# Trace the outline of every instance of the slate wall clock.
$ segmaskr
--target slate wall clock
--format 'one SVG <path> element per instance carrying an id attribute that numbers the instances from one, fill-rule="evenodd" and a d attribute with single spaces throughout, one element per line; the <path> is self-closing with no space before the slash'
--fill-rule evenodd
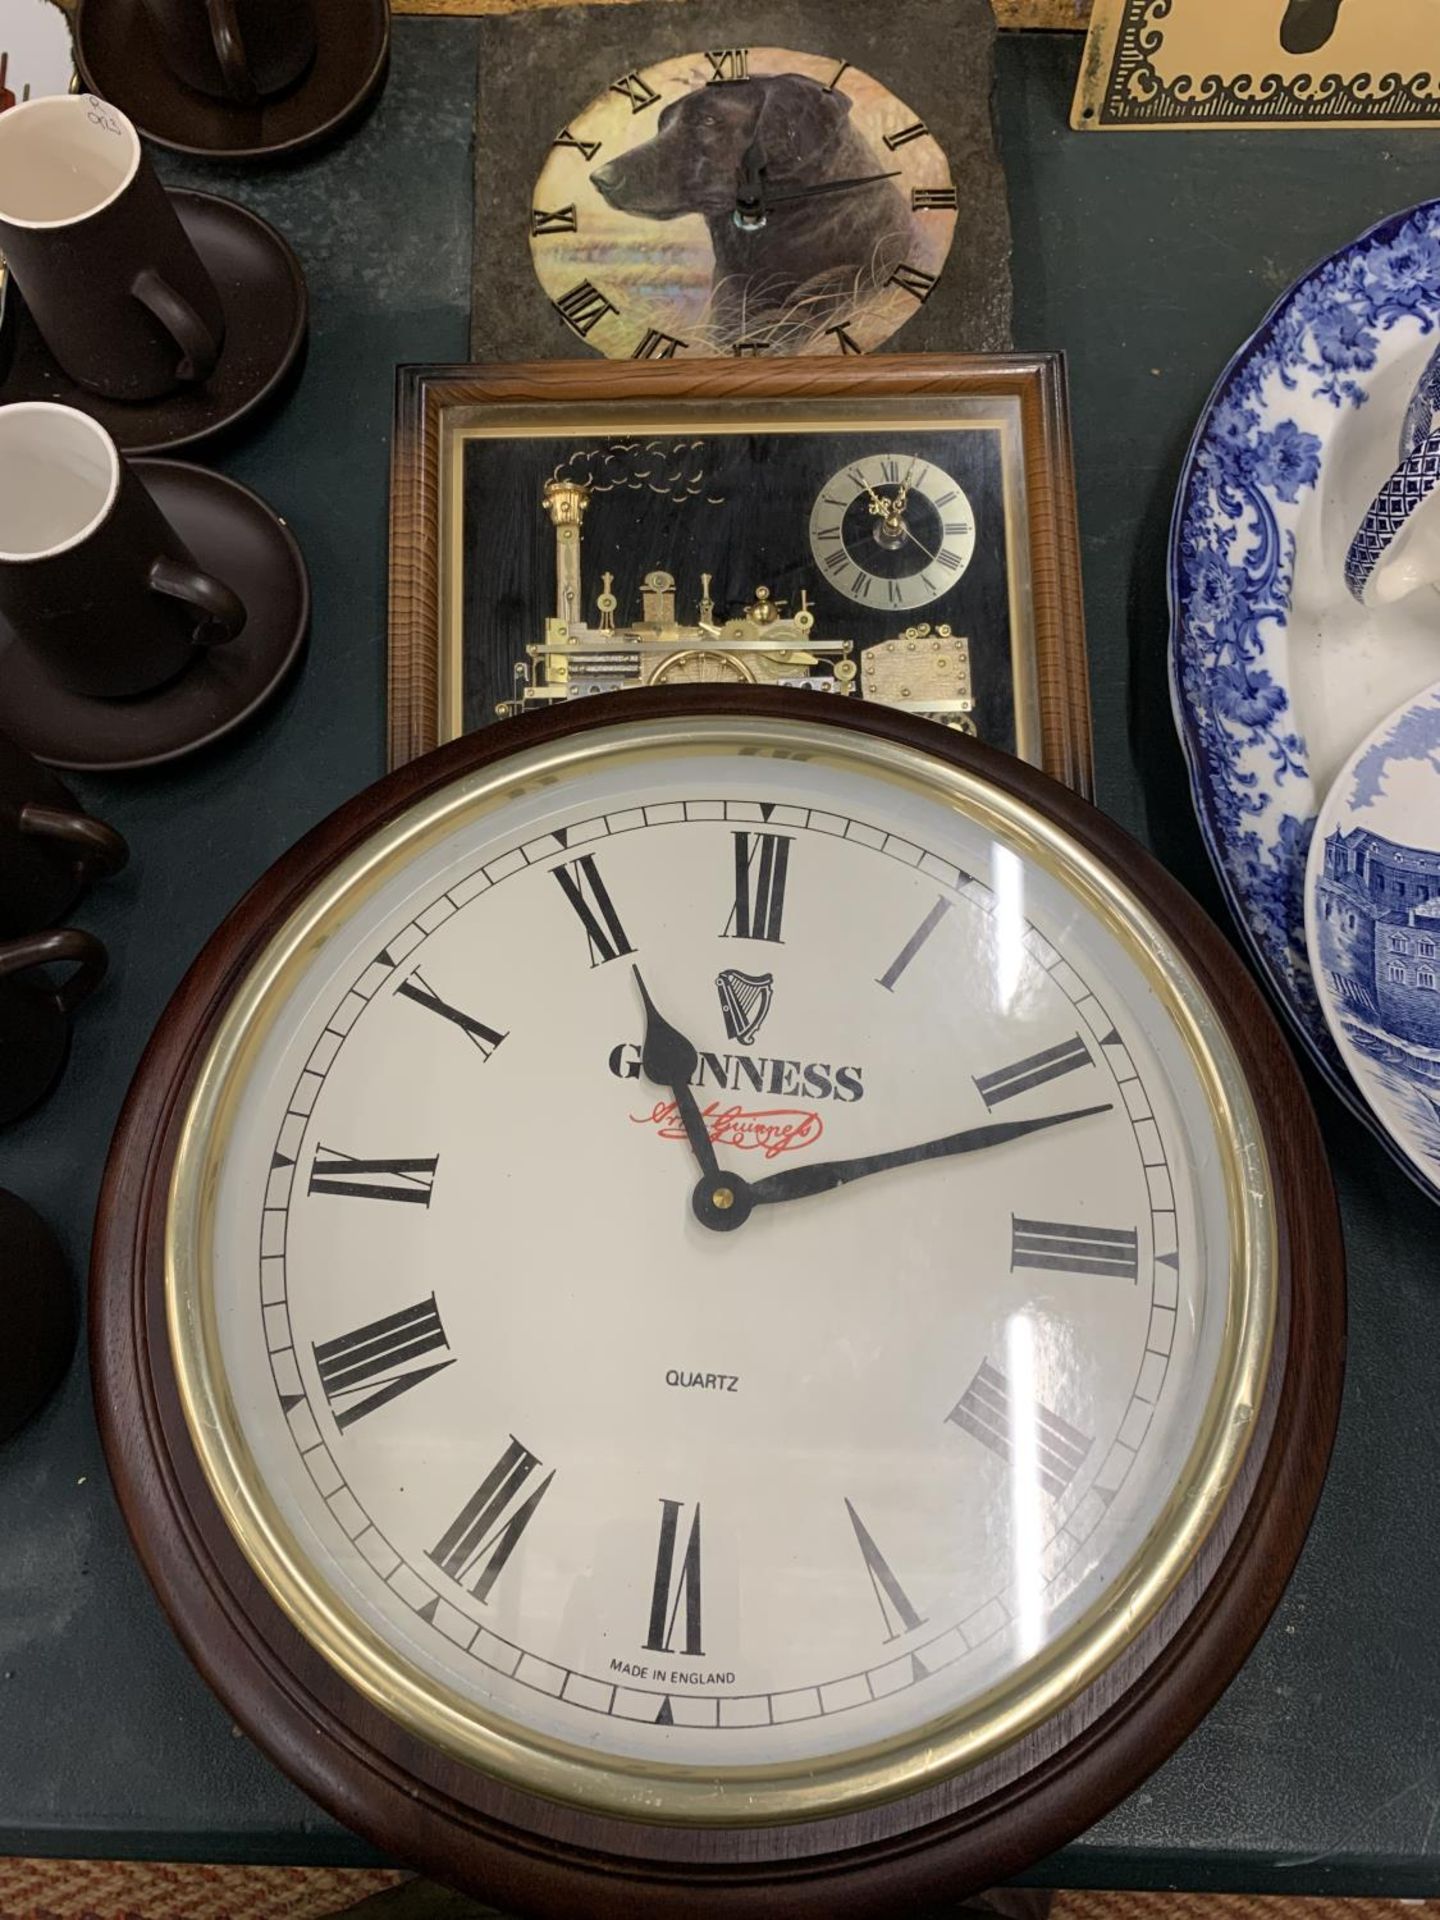
<path id="1" fill-rule="evenodd" d="M 608 1915 L 893 1913 L 1007 1874 L 1092 1819 L 1176 1744 L 1232 1673 L 1285 1582 L 1318 1491 L 1337 1410 L 1343 1323 L 1342 1246 L 1318 1133 L 1294 1068 L 1244 969 L 1162 870 L 1100 816 L 1030 768 L 900 715 L 794 694 L 712 690 L 625 695 L 470 738 L 393 775 L 319 827 L 243 902 L 195 966 L 157 1032 L 122 1117 L 102 1197 L 92 1299 L 97 1401 L 121 1498 L 140 1551 L 185 1643 L 242 1725 L 320 1801 L 391 1850 L 522 1913 Z"/>
<path id="2" fill-rule="evenodd" d="M 503 715 L 654 683 L 791 684 L 832 697 L 876 700 L 977 734 L 1087 792 L 1091 769 L 1088 687 L 1064 370 L 1060 356 L 862 356 L 402 368 L 398 382 L 392 480 L 389 707 L 393 764 Z"/>
<path id="3" fill-rule="evenodd" d="M 950 251 L 959 203 L 947 156 L 922 119 L 880 83 L 842 59 L 771 47 L 729 47 L 684 55 L 623 74 L 566 121 L 550 150 L 532 196 L 531 246 L 536 272 L 555 310 L 580 340 L 613 358 L 860 352 L 882 345 L 933 293 Z"/>
<path id="4" fill-rule="evenodd" d="M 1009 224 L 990 120 L 994 26 L 987 0 L 908 0 L 902 16 L 851 0 L 682 0 L 617 8 L 576 6 L 481 20 L 476 136 L 477 184 L 472 349 L 477 360 L 602 355 L 613 359 L 871 353 L 897 337 L 906 348 L 993 351 L 1009 346 Z"/>

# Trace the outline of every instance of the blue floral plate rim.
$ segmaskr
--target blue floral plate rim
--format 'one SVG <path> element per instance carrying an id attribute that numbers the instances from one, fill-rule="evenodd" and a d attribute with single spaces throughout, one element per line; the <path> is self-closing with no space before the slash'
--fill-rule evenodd
<path id="1" fill-rule="evenodd" d="M 1317 282 L 1338 280 L 1346 267 L 1394 246 L 1403 233 L 1440 259 L 1440 199 L 1432 198 L 1385 216 L 1345 244 L 1320 257 L 1281 294 L 1227 362 L 1201 410 L 1181 467 L 1171 519 L 1166 567 L 1170 623 L 1168 664 L 1173 718 L 1186 762 L 1191 798 L 1201 835 L 1244 947 L 1309 1060 L 1350 1111 L 1379 1139 L 1398 1166 L 1429 1190 L 1409 1158 L 1379 1122 L 1354 1084 L 1332 1040 L 1309 977 L 1304 936 L 1305 871 L 1320 795 L 1308 817 L 1281 814 L 1273 842 L 1285 844 L 1286 858 L 1259 862 L 1261 880 L 1272 897 L 1260 906 L 1236 876 L 1242 846 L 1233 846 L 1215 805 L 1216 772 L 1198 712 L 1186 696 L 1185 671 L 1193 637 L 1187 619 L 1187 593 L 1194 587 L 1192 560 L 1185 550 L 1186 525 L 1217 416 L 1252 368 L 1267 360 L 1289 389 L 1297 385 L 1276 345 L 1283 329 L 1296 339 L 1291 312 Z M 1361 383 L 1337 363 L 1324 394 L 1337 408 L 1362 405 L 1367 396 Z M 1413 294 L 1376 322 L 1377 339 L 1403 312 L 1420 319 L 1421 331 L 1429 334 L 1440 322 L 1439 288 L 1430 313 L 1419 312 Z M 1228 798 L 1233 808 L 1259 819 L 1268 806 L 1247 806 L 1256 791 L 1253 772 L 1237 775 Z M 1288 587 L 1295 557 L 1291 532 L 1279 603 L 1261 616 L 1283 634 L 1289 612 Z M 1292 445 L 1289 471 L 1279 473 L 1280 486 L 1313 486 L 1318 475 Z M 1279 746 L 1308 783 L 1304 740 L 1292 733 Z M 1352 356 L 1352 370 L 1366 372 L 1376 364 Z M 1255 851 L 1268 852 L 1252 833 Z M 1324 443 L 1313 435 L 1317 457 Z M 1282 688 L 1280 710 L 1290 703 Z"/>

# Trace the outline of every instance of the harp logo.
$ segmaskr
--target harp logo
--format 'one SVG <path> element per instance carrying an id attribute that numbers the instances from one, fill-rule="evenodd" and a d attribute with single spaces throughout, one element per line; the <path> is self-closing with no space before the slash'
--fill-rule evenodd
<path id="1" fill-rule="evenodd" d="M 733 1041 L 747 1046 L 753 1043 L 771 1008 L 774 990 L 773 974 L 752 976 L 735 969 L 725 969 L 717 976 L 716 985 L 727 1035 Z"/>

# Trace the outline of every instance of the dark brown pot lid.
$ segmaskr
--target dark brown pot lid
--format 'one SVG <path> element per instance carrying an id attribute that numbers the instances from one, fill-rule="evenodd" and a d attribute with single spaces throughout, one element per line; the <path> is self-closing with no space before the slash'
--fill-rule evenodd
<path id="1" fill-rule="evenodd" d="M 87 88 L 121 108 L 145 137 L 173 150 L 197 156 L 248 160 L 289 154 L 334 135 L 365 106 L 384 79 L 390 48 L 389 0 L 313 0 L 318 52 L 309 70 L 293 89 L 250 110 L 186 88 L 165 65 L 143 0 L 81 0 L 75 18 L 76 61 Z"/>
<path id="2" fill-rule="evenodd" d="M 310 595 L 307 571 L 297 543 L 285 522 L 250 490 L 226 476 L 171 460 L 133 461 L 135 471 L 201 565 L 231 586 L 247 607 L 246 626 L 234 640 L 197 655 L 194 664 L 166 687 L 135 699 L 105 700 L 74 694 L 59 686 L 23 644 L 13 639 L 0 621 L 0 703 L 10 735 L 47 764 L 76 771 L 113 772 L 156 766 L 202 748 L 238 728 L 280 688 L 300 657 L 308 633 Z"/>
<path id="3" fill-rule="evenodd" d="M 0 404 L 44 399 L 79 408 L 101 423 L 123 451 L 136 455 L 191 446 L 239 422 L 274 394 L 295 364 L 308 330 L 308 298 L 303 269 L 287 241 L 264 219 L 236 202 L 205 193 L 173 189 L 172 197 L 184 228 L 218 287 L 225 313 L 226 337 L 215 372 L 205 384 L 142 403 L 111 400 L 81 388 L 57 365 L 13 286 L 13 339 L 0 362 Z"/>

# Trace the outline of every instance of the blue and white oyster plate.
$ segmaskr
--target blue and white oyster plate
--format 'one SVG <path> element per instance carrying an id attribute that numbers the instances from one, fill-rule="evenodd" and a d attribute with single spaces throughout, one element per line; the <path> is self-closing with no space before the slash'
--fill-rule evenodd
<path id="1" fill-rule="evenodd" d="M 1378 608 L 1365 607 L 1346 586 L 1345 564 L 1356 532 L 1396 465 L 1407 414 L 1440 334 L 1440 201 L 1390 217 L 1312 270 L 1284 296 L 1225 371 L 1201 417 L 1182 474 L 1170 538 L 1171 693 L 1203 837 L 1254 960 L 1317 1067 L 1410 1172 L 1418 1171 L 1359 1095 L 1323 1016 L 1307 956 L 1304 912 L 1306 863 L 1320 805 L 1341 767 L 1382 718 L 1440 676 L 1440 597 L 1428 590 Z"/>
<path id="2" fill-rule="evenodd" d="M 1390 1140 L 1406 1155 L 1416 1176 L 1435 1198 L 1440 1198 L 1440 686 L 1438 682 L 1388 716 L 1353 755 L 1327 793 L 1313 834 L 1306 876 L 1306 933 L 1313 978 L 1330 1032 L 1350 1073 Z"/>

